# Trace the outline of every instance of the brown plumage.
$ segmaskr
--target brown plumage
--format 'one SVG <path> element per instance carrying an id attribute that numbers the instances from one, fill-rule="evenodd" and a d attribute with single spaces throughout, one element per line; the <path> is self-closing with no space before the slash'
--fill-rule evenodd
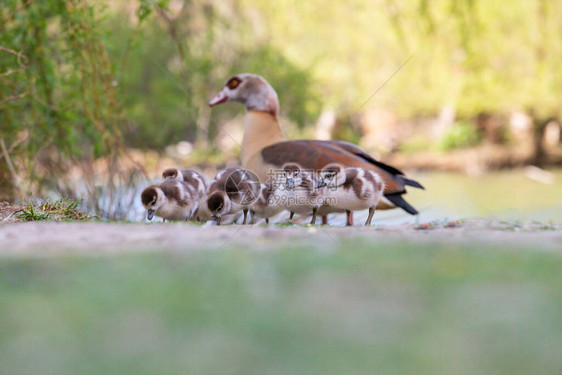
<path id="1" fill-rule="evenodd" d="M 345 166 L 352 167 L 360 167 L 375 170 L 383 179 L 388 184 L 384 194 L 405 193 L 405 187 L 398 171 L 394 173 L 371 163 L 360 154 L 353 154 L 343 148 L 345 144 L 344 142 L 309 140 L 295 140 L 282 142 L 266 147 L 261 152 L 262 160 L 267 164 L 278 166 L 283 165 L 285 159 L 290 156 L 292 161 L 298 162 L 305 169 L 319 170 L 328 164 L 333 163 L 339 163 Z"/>
<path id="2" fill-rule="evenodd" d="M 186 183 L 194 188 L 201 194 L 205 194 L 207 190 L 207 183 L 205 177 L 197 171 L 189 169 L 167 168 L 162 174 L 163 179 L 177 179 L 182 180 Z"/>
<path id="3" fill-rule="evenodd" d="M 211 218 L 211 215 L 207 208 L 206 202 L 207 196 L 208 184 L 205 177 L 200 172 L 190 169 L 167 168 L 162 174 L 162 176 L 165 180 L 172 179 L 183 181 L 197 191 L 199 198 L 198 209 L 195 215 L 197 221 L 205 222 Z"/>
<path id="4" fill-rule="evenodd" d="M 206 205 L 211 214 L 216 218 L 218 223 L 224 215 L 233 214 L 242 210 L 244 213 L 244 224 L 246 223 L 247 215 L 250 205 L 257 200 L 260 194 L 261 187 L 259 181 L 255 175 L 248 171 L 240 168 L 235 167 L 226 169 L 219 172 L 209 187 Z"/>
<path id="5" fill-rule="evenodd" d="M 198 203 L 199 197 L 197 191 L 183 181 L 169 179 L 164 181 L 159 185 L 152 185 L 144 189 L 141 195 L 141 199 L 143 206 L 147 209 L 148 213 L 147 217 L 150 221 L 154 215 L 161 217 L 166 220 L 187 220 L 191 219 L 198 208 Z"/>
<path id="6" fill-rule="evenodd" d="M 141 198 L 143 205 L 147 205 L 149 203 L 154 200 L 157 195 L 157 188 L 160 188 L 167 198 L 171 199 L 177 202 L 178 206 L 185 207 L 191 204 L 191 202 L 182 192 L 182 188 L 188 191 L 192 194 L 195 193 L 184 184 L 179 184 L 172 181 L 165 181 L 158 185 L 153 185 L 146 188 L 141 194 Z"/>
<path id="7" fill-rule="evenodd" d="M 241 158 L 243 167 L 252 171 L 263 181 L 287 162 L 296 162 L 306 169 L 318 170 L 330 163 L 340 163 L 347 167 L 356 167 L 369 169 L 374 171 L 380 175 L 386 186 L 384 193 L 385 199 L 381 199 L 377 205 L 377 209 L 387 209 L 400 207 L 411 214 L 417 214 L 416 210 L 401 197 L 406 191 L 406 185 L 419 188 L 424 188 L 417 182 L 405 177 L 401 171 L 376 160 L 359 147 L 350 143 L 339 141 L 301 140 L 287 141 L 284 137 L 277 118 L 279 105 L 276 92 L 263 77 L 246 73 L 237 75 L 231 78 L 215 98 L 210 101 L 211 106 L 230 101 L 240 102 L 246 106 L 244 133 L 242 144 Z M 229 86 L 230 82 L 237 83 Z"/>
<path id="8" fill-rule="evenodd" d="M 351 213 L 356 210 L 360 210 L 369 209 L 369 215 L 364 225 L 370 225 L 376 207 L 382 196 L 384 188 L 384 183 L 379 175 L 372 170 L 368 169 L 353 167 L 346 167 L 337 163 L 333 163 L 326 166 L 318 172 L 318 182 L 317 186 L 321 191 L 322 196 L 326 199 L 327 204 L 335 208 L 345 210 L 347 214 L 347 225 L 352 225 L 351 218 Z"/>

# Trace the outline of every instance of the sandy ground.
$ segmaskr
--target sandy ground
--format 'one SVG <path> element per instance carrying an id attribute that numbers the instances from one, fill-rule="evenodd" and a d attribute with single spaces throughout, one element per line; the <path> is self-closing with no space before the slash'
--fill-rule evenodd
<path id="1" fill-rule="evenodd" d="M 375 245 L 401 241 L 413 246 L 420 243 L 474 244 L 474 246 L 491 246 L 507 248 L 525 246 L 535 250 L 562 252 L 562 225 L 542 224 L 518 224 L 476 219 L 448 226 L 442 223 L 417 227 L 408 224 L 388 226 L 365 227 L 303 226 L 298 225 L 290 226 L 269 225 L 243 226 L 239 225 L 223 226 L 203 226 L 184 223 L 166 223 L 140 224 L 85 222 L 45 222 L 0 224 L 0 256 L 46 256 L 62 254 L 80 254 L 97 255 L 132 252 L 159 251 L 181 252 L 202 250 L 221 251 L 230 248 L 250 247 L 256 251 L 273 249 L 285 245 L 309 246 L 330 249 L 345 248 L 353 239 L 364 240 Z"/>

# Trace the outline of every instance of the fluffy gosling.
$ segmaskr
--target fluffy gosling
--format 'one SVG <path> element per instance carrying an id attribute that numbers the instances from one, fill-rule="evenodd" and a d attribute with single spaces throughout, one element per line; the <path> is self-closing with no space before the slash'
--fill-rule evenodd
<path id="1" fill-rule="evenodd" d="M 208 209 L 206 204 L 207 198 L 208 183 L 205 177 L 195 170 L 189 169 L 168 168 L 163 172 L 162 177 L 165 179 L 174 179 L 182 181 L 189 185 L 197 191 L 199 197 L 198 208 L 197 212 L 194 214 L 194 218 L 198 221 L 204 222 L 211 219 L 211 214 Z"/>
<path id="2" fill-rule="evenodd" d="M 287 209 L 281 204 L 279 192 L 280 187 L 273 182 L 261 183 L 261 191 L 258 199 L 250 205 L 250 212 L 252 216 L 252 222 L 255 222 L 255 218 L 263 218 L 268 225 L 269 223 L 269 219 L 274 216 Z"/>
<path id="3" fill-rule="evenodd" d="M 213 218 L 219 225 L 223 216 L 243 211 L 244 215 L 243 224 L 246 224 L 248 212 L 252 203 L 258 199 L 261 187 L 259 181 L 255 175 L 244 169 L 235 167 L 226 169 L 218 173 L 209 188 L 207 202 L 207 207 Z"/>
<path id="4" fill-rule="evenodd" d="M 302 215 L 312 215 L 311 225 L 316 222 L 317 212 L 319 205 L 320 198 L 318 192 L 315 188 L 315 184 L 314 175 L 308 171 L 304 170 L 299 164 L 290 162 L 283 165 L 282 170 L 277 179 L 280 186 L 278 191 L 280 203 L 290 212 L 289 220 L 292 220 L 295 213 Z"/>
<path id="5" fill-rule="evenodd" d="M 152 185 L 143 190 L 141 196 L 142 204 L 147 210 L 147 219 L 150 220 L 155 216 L 161 217 L 165 220 L 190 220 L 195 212 L 197 211 L 199 198 L 197 192 L 190 186 L 182 181 L 170 179 L 164 181 L 159 185 Z"/>
<path id="6" fill-rule="evenodd" d="M 335 163 L 327 165 L 320 170 L 318 174 L 318 181 L 316 186 L 322 189 L 322 194 L 326 201 L 335 209 L 345 209 L 347 218 L 345 224 L 348 226 L 352 225 L 350 218 L 352 211 L 368 209 L 369 213 L 368 217 L 365 223 L 366 226 L 371 225 L 371 221 L 375 211 L 375 207 L 383 196 L 384 187 L 384 183 L 381 177 L 375 172 L 368 169 L 352 167 L 346 168 L 342 165 Z"/>

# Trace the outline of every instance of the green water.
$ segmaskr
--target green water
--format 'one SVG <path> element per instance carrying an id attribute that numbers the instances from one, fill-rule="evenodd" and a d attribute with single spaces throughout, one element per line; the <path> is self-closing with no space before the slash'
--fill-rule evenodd
<path id="1" fill-rule="evenodd" d="M 501 171 L 480 176 L 470 176 L 458 173 L 440 173 L 436 172 L 422 173 L 408 173 L 408 176 L 413 178 L 425 185 L 426 191 L 422 190 L 409 188 L 406 198 L 410 203 L 420 211 L 420 220 L 424 221 L 475 217 L 494 217 L 502 219 L 528 221 L 532 220 L 562 222 L 562 169 L 551 171 L 554 178 L 553 182 L 549 184 L 540 183 L 527 177 L 524 170 Z M 387 212 L 379 211 L 376 216 L 378 224 L 388 224 L 415 220 L 393 209 Z"/>

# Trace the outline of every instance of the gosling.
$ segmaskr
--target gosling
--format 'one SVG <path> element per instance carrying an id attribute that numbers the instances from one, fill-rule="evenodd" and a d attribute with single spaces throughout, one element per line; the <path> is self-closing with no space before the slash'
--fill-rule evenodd
<path id="1" fill-rule="evenodd" d="M 313 173 L 304 169 L 297 163 L 290 162 L 284 164 L 277 180 L 282 188 L 279 191 L 279 199 L 281 203 L 290 213 L 289 221 L 291 222 L 295 213 L 302 215 L 308 215 L 312 214 L 311 224 L 315 224 L 320 201 L 317 189 L 315 189 L 315 181 Z"/>
<path id="2" fill-rule="evenodd" d="M 261 188 L 260 183 L 256 176 L 250 172 L 241 168 L 235 167 L 226 169 L 218 173 L 209 188 L 207 202 L 207 207 L 214 221 L 215 220 L 219 225 L 223 216 L 237 213 L 243 211 L 244 217 L 243 224 L 246 224 L 248 212 L 252 203 L 254 203 L 259 197 Z"/>
<path id="3" fill-rule="evenodd" d="M 335 163 L 331 163 L 322 168 L 318 174 L 317 188 L 321 189 L 325 201 L 329 203 L 330 207 L 334 209 L 343 209 L 346 213 L 346 226 L 352 226 L 350 215 L 352 211 L 368 209 L 369 213 L 365 225 L 370 226 L 377 205 L 382 197 L 385 186 L 381 177 L 375 172 L 368 169 L 353 167 L 346 168 L 342 165 Z"/>
<path id="4" fill-rule="evenodd" d="M 159 185 L 152 185 L 143 190 L 141 197 L 142 203 L 147 211 L 147 219 L 151 221 L 154 216 L 162 217 L 164 220 L 191 220 L 198 207 L 199 198 L 196 190 L 184 182 L 177 180 L 167 179 Z"/>
<path id="5" fill-rule="evenodd" d="M 269 224 L 269 219 L 274 216 L 285 210 L 285 207 L 281 204 L 279 191 L 280 187 L 272 181 L 265 183 L 261 183 L 261 191 L 258 199 L 250 205 L 250 212 L 252 216 L 252 223 L 254 223 L 256 218 L 261 218 L 265 219 L 266 224 Z"/>
<path id="6" fill-rule="evenodd" d="M 205 222 L 211 218 L 211 214 L 207 208 L 207 203 L 206 205 L 207 197 L 208 183 L 205 177 L 195 170 L 189 169 L 168 168 L 163 172 L 162 177 L 165 179 L 173 179 L 182 181 L 189 185 L 196 190 L 199 196 L 198 209 L 196 213 L 195 211 L 194 218 L 198 221 Z"/>

